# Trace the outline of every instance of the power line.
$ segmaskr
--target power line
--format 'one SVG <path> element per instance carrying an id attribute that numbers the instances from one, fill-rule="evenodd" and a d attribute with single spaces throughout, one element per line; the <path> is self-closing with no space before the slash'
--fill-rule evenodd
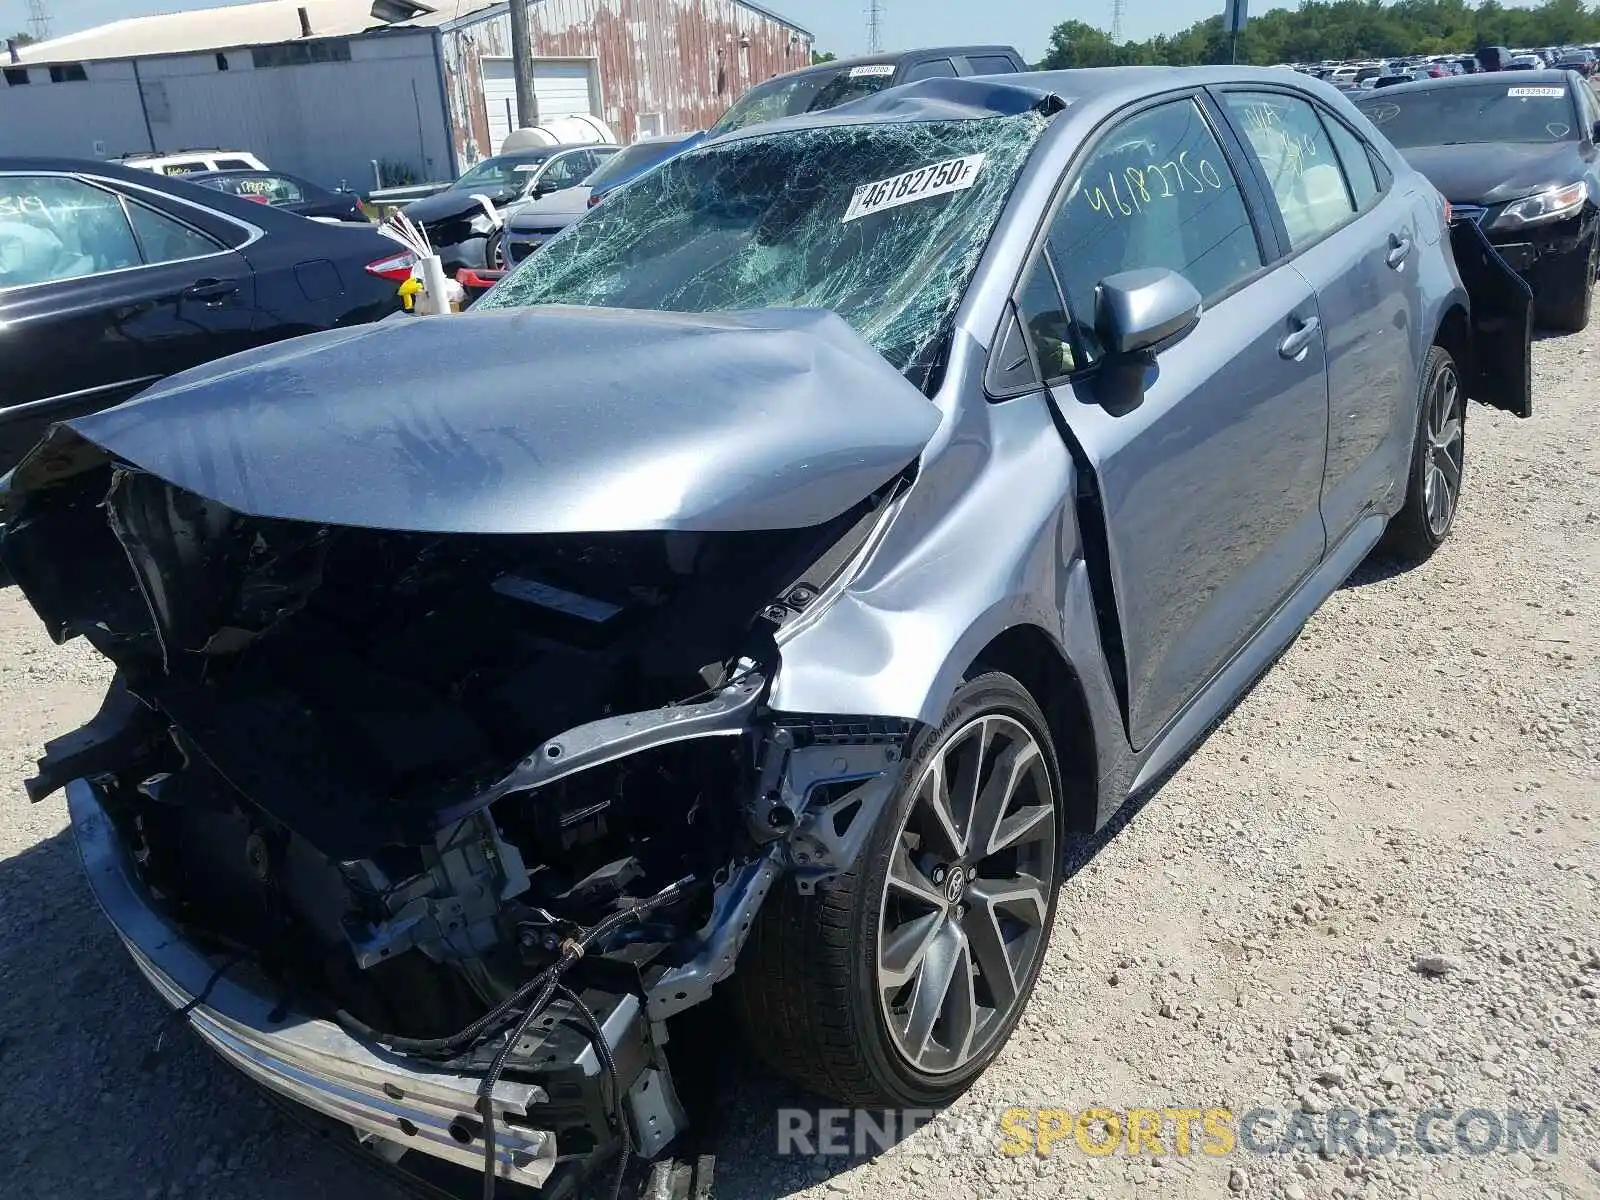
<path id="1" fill-rule="evenodd" d="M 1125 11 L 1126 0 L 1112 0 L 1112 14 L 1110 34 L 1110 39 L 1113 44 L 1121 45 L 1123 38 L 1123 19 Z"/>
<path id="2" fill-rule="evenodd" d="M 882 53 L 883 45 L 883 30 L 885 15 L 885 6 L 882 0 L 869 0 L 867 13 L 868 19 L 868 52 L 874 54 Z"/>
<path id="3" fill-rule="evenodd" d="M 51 31 L 51 18 L 45 6 L 44 0 L 27 0 L 27 17 L 28 32 L 37 41 L 44 41 L 49 39 Z"/>

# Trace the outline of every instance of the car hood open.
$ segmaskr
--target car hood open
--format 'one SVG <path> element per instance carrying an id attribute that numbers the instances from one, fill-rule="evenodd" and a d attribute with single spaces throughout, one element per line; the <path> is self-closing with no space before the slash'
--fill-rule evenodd
<path id="1" fill-rule="evenodd" d="M 806 528 L 837 517 L 914 462 L 940 422 L 937 408 L 832 312 L 795 309 L 696 314 L 549 306 L 388 322 L 311 335 L 241 354 L 172 377 L 121 406 L 69 422 L 25 459 L 12 482 L 12 500 L 52 482 L 78 436 L 144 471 L 249 516 L 423 533 L 528 534 L 677 530 L 701 532 Z"/>

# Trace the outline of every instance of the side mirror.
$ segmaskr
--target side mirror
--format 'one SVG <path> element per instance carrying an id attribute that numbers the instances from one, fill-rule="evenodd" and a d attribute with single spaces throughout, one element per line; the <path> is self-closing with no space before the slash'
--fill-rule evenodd
<path id="1" fill-rule="evenodd" d="M 1591 133 L 1591 139 L 1598 145 L 1600 145 L 1600 122 L 1597 121 Z"/>
<path id="2" fill-rule="evenodd" d="M 1097 286 L 1095 304 L 1095 329 L 1107 354 L 1120 357 L 1139 355 L 1168 340 L 1188 333 L 1199 322 L 1203 301 L 1199 293 L 1186 278 L 1167 268 L 1150 268 L 1124 272 L 1106 277 Z"/>

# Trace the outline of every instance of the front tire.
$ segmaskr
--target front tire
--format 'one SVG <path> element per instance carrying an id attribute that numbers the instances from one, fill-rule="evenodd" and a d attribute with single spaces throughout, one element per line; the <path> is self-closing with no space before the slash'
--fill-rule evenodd
<path id="1" fill-rule="evenodd" d="M 1060 880 L 1061 789 L 1059 771 L 1045 719 L 1030 694 L 1011 676 L 989 672 L 962 685 L 940 727 L 923 730 L 855 868 L 804 896 L 787 884 L 768 897 L 734 979 L 735 1001 L 749 1042 L 772 1067 L 807 1089 L 851 1106 L 938 1107 L 957 1098 L 999 1054 L 1027 1005 L 1047 948 Z"/>
<path id="2" fill-rule="evenodd" d="M 1411 459 L 1404 507 L 1391 521 L 1382 545 L 1389 553 L 1411 564 L 1426 561 L 1449 536 L 1457 511 L 1464 472 L 1465 438 L 1465 393 L 1456 364 L 1447 351 L 1435 345 L 1425 361 L 1418 407 L 1418 426 Z"/>

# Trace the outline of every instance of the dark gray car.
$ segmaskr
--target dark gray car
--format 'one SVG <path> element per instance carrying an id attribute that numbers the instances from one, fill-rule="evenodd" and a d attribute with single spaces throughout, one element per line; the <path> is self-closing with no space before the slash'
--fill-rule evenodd
<path id="1" fill-rule="evenodd" d="M 658 166 L 527 260 L 472 312 L 318 336 L 186 374 L 118 410 L 70 423 L 19 469 L 3 501 L 6 560 L 54 635 L 89 637 L 122 671 L 96 724 L 51 746 L 31 793 L 65 788 L 94 891 L 146 973 L 229 1062 L 385 1147 L 453 1160 L 538 1186 L 618 1152 L 656 1156 L 684 1127 L 662 1034 L 724 986 L 756 1051 L 805 1087 L 853 1106 L 919 1108 L 949 1102 L 995 1059 L 1022 1015 L 1048 947 L 1068 833 L 1093 830 L 1164 776 L 1379 542 L 1420 560 L 1450 534 L 1463 475 L 1467 397 L 1528 414 L 1529 296 L 1470 225 L 1448 230 L 1443 199 L 1337 91 L 1286 71 L 1117 69 L 922 83 L 728 137 Z"/>

